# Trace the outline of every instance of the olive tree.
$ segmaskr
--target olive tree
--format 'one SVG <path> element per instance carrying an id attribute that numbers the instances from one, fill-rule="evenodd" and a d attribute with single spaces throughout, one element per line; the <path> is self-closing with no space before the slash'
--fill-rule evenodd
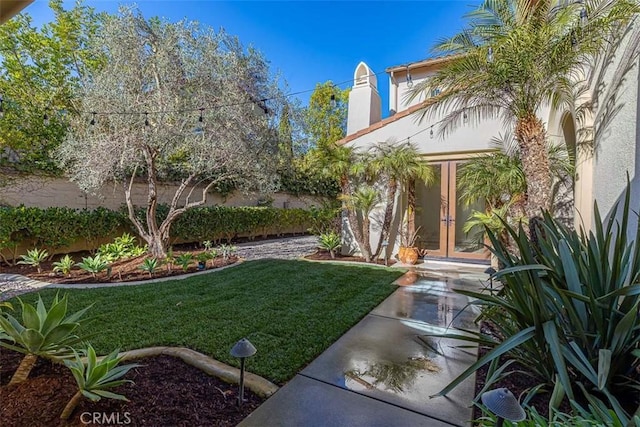
<path id="1" fill-rule="evenodd" d="M 107 56 L 106 66 L 85 79 L 78 97 L 83 113 L 71 119 L 71 131 L 58 152 L 59 159 L 76 182 L 86 191 L 95 191 L 108 182 L 122 183 L 129 216 L 139 234 L 148 244 L 150 253 L 156 257 L 164 257 L 172 223 L 188 209 L 206 203 L 208 193 L 222 182 L 234 184 L 234 188 L 260 190 L 271 189 L 277 151 L 277 135 L 269 114 L 283 99 L 262 55 L 253 49 L 244 49 L 236 38 L 186 21 L 171 23 L 155 18 L 146 21 L 135 9 L 123 8 L 118 15 L 107 18 L 96 40 L 95 47 Z M 178 184 L 165 218 L 157 218 L 159 182 L 174 181 Z M 146 216 L 139 219 L 131 196 L 133 183 L 140 180 L 147 182 Z"/>

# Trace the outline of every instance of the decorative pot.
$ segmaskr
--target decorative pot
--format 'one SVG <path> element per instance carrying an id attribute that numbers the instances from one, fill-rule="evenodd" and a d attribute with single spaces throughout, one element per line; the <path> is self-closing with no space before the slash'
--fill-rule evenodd
<path id="1" fill-rule="evenodd" d="M 204 270 L 206 267 L 206 261 L 199 261 L 198 264 L 198 270 Z"/>
<path id="2" fill-rule="evenodd" d="M 412 265 L 417 262 L 419 256 L 419 252 L 418 248 L 414 247 L 403 247 L 399 247 L 398 258 L 402 263 Z"/>

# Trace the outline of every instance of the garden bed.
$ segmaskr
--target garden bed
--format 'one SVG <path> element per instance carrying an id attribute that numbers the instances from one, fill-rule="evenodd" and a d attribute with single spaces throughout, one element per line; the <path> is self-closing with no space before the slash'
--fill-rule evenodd
<path id="1" fill-rule="evenodd" d="M 170 268 L 166 265 L 161 266 L 151 275 L 147 272 L 140 269 L 140 267 L 148 256 L 144 255 L 118 261 L 111 264 L 111 274 L 104 272 L 100 273 L 95 277 L 89 272 L 75 268 L 67 275 L 53 273 L 53 263 L 56 259 L 41 263 L 42 272 L 38 273 L 35 267 L 24 265 L 8 266 L 3 264 L 0 268 L 0 273 L 19 274 L 35 280 L 52 283 L 68 284 L 81 283 L 105 283 L 138 281 L 154 279 L 165 277 L 182 275 L 200 271 L 195 260 L 201 251 L 193 252 L 194 261 L 186 270 L 175 264 Z M 207 261 L 206 270 L 219 268 L 236 263 L 240 259 L 236 256 L 231 256 L 226 259 L 220 257 Z M 88 253 L 72 254 L 74 260 L 79 261 Z M 175 251 L 174 256 L 176 257 L 188 251 Z"/>
<path id="2" fill-rule="evenodd" d="M 208 375 L 176 358 L 168 356 L 141 359 L 134 361 L 143 365 L 131 371 L 125 376 L 136 384 L 125 384 L 113 390 L 128 397 L 129 403 L 105 398 L 95 403 L 84 399 L 67 423 L 60 423 L 59 415 L 76 390 L 75 382 L 69 370 L 64 366 L 40 358 L 26 383 L 10 386 L 6 386 L 23 355 L 3 348 L 0 352 L 0 418 L 4 427 L 37 427 L 97 425 L 112 425 L 118 422 L 91 424 L 85 423 L 96 413 L 98 417 L 119 417 L 120 424 L 161 426 L 235 426 L 262 403 L 263 399 L 245 388 L 245 402 L 241 410 L 237 405 L 238 386 L 226 383 L 219 379 Z"/>

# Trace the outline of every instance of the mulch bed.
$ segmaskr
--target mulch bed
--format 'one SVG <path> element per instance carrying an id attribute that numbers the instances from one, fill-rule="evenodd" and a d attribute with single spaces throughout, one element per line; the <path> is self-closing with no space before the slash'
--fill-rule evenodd
<path id="1" fill-rule="evenodd" d="M 84 399 L 74 412 L 68 422 L 61 422 L 59 417 L 66 404 L 76 391 L 76 385 L 70 372 L 65 366 L 40 359 L 25 383 L 12 386 L 6 386 L 23 356 L 19 353 L 2 349 L 0 355 L 0 422 L 3 427 L 39 427 L 101 425 L 114 425 L 151 426 L 235 426 L 264 401 L 245 387 L 245 402 L 240 410 L 237 405 L 238 385 L 230 385 L 217 378 L 208 375 L 176 358 L 165 356 L 141 359 L 134 362 L 144 365 L 130 371 L 125 378 L 132 380 L 136 384 L 125 384 L 112 391 L 126 396 L 130 402 L 102 398 L 98 403 Z M 87 424 L 95 416 L 102 421 Z"/>
<path id="2" fill-rule="evenodd" d="M 339 254 L 335 254 L 335 258 L 331 258 L 330 253 L 324 250 L 320 250 L 315 253 L 305 256 L 305 258 L 310 260 L 333 261 L 341 261 L 362 262 L 366 262 L 363 257 L 353 256 L 348 256 Z M 380 265 L 385 265 L 384 259 L 379 259 L 374 263 Z M 390 266 L 398 262 L 394 259 L 388 259 L 388 265 Z M 374 264 L 373 260 L 371 263 Z"/>
<path id="3" fill-rule="evenodd" d="M 201 251 L 191 251 L 194 256 L 194 261 L 185 272 L 179 265 L 174 265 L 169 270 L 166 265 L 160 266 L 151 278 L 148 272 L 140 270 L 140 266 L 148 256 L 146 255 L 122 260 L 112 263 L 110 276 L 105 272 L 100 273 L 94 278 L 92 274 L 75 267 L 69 276 L 53 273 L 53 263 L 58 257 L 41 264 L 42 273 L 38 273 L 36 268 L 26 265 L 9 266 L 5 265 L 0 266 L 0 273 L 19 274 L 33 279 L 51 283 L 63 283 L 67 284 L 82 283 L 102 283 L 135 281 L 155 279 L 163 277 L 176 276 L 192 273 L 198 271 L 196 257 Z M 223 267 L 237 262 L 239 258 L 235 256 L 231 256 L 226 260 L 220 257 L 207 261 L 206 270 Z M 70 254 L 77 262 L 81 261 L 82 256 L 89 256 L 85 254 Z M 173 256 L 178 256 L 184 251 L 175 251 Z"/>

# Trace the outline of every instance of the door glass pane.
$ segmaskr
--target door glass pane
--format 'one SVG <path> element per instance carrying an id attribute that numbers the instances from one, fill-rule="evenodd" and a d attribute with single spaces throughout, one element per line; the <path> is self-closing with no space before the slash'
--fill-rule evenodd
<path id="1" fill-rule="evenodd" d="M 433 184 L 428 187 L 423 183 L 416 182 L 416 201 L 415 224 L 416 228 L 421 227 L 418 233 L 419 237 L 418 246 L 422 249 L 432 250 L 436 251 L 441 249 L 440 224 L 442 203 L 441 191 L 442 165 L 437 164 L 433 165 L 436 178 Z"/>
<path id="2" fill-rule="evenodd" d="M 467 233 L 463 231 L 465 223 L 467 222 L 474 211 L 484 212 L 485 208 L 485 204 L 483 200 L 479 200 L 469 205 L 465 205 L 456 199 L 455 223 L 455 235 L 454 252 L 476 253 L 480 253 L 485 250 L 484 243 L 483 230 L 479 227 L 475 227 Z M 455 192 L 459 195 L 459 190 Z"/>

